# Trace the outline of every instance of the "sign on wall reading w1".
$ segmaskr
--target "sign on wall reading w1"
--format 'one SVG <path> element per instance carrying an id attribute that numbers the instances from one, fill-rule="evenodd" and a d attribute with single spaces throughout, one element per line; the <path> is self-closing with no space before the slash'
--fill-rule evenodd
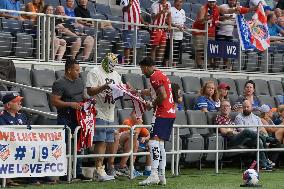
<path id="1" fill-rule="evenodd" d="M 65 133 L 63 129 L 33 129 L 29 130 L 25 128 L 8 128 L 2 127 L 0 131 L 0 178 L 27 177 L 59 176 L 66 175 L 67 171 L 66 147 L 65 142 Z"/>
<path id="2" fill-rule="evenodd" d="M 239 58 L 239 44 L 235 42 L 218 41 L 214 41 L 210 40 L 208 42 L 207 54 L 208 52 L 208 57 L 228 58 L 237 59 Z"/>

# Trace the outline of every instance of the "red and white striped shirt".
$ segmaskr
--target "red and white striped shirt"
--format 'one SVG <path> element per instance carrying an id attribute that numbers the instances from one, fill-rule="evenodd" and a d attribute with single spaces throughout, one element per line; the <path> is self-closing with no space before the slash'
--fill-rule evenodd
<path id="1" fill-rule="evenodd" d="M 139 24 L 141 23 L 141 19 L 140 15 L 141 13 L 140 4 L 139 0 L 133 0 L 133 4 L 132 5 L 128 11 L 123 12 L 123 22 L 125 22 Z M 129 0 L 121 0 L 120 6 L 123 8 L 129 4 Z M 134 26 L 132 25 L 124 25 L 123 28 L 125 30 L 134 30 Z"/>
<path id="2" fill-rule="evenodd" d="M 168 10 L 167 12 L 160 15 L 160 17 L 159 17 L 155 20 L 154 20 L 152 24 L 154 25 L 163 26 L 166 24 L 166 20 L 167 16 L 170 12 L 171 5 L 170 2 L 167 1 L 165 6 L 166 6 Z M 158 1 L 154 3 L 153 3 L 151 7 L 152 16 L 153 15 L 155 15 L 162 11 L 164 9 L 162 4 Z"/>

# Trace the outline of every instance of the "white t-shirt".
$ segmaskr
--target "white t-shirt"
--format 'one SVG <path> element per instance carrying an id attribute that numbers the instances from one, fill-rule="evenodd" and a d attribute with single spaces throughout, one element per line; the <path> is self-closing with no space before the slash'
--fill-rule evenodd
<path id="1" fill-rule="evenodd" d="M 224 16 L 231 16 L 232 14 L 233 18 L 229 20 L 221 21 L 223 22 L 222 24 L 220 23 L 218 32 L 216 33 L 219 35 L 229 36 L 233 36 L 234 29 L 234 25 L 231 24 L 235 23 L 235 19 L 236 15 L 235 13 L 231 14 L 224 14 Z M 221 7 L 219 8 L 223 8 L 227 9 L 230 8 L 228 4 L 223 4 L 219 6 Z"/>
<path id="2" fill-rule="evenodd" d="M 265 0 L 250 0 L 249 3 L 249 7 L 253 7 L 258 5 L 260 1 L 261 2 L 263 3 L 263 6 L 267 6 L 267 4 Z"/>
<path id="3" fill-rule="evenodd" d="M 172 18 L 172 24 L 183 26 L 184 26 L 185 20 L 186 22 L 185 11 L 183 9 L 179 10 L 174 7 L 171 7 L 170 10 Z M 179 31 L 175 30 L 173 33 L 173 39 L 176 40 L 182 40 L 183 38 L 183 32 L 178 30 Z"/>
<path id="4" fill-rule="evenodd" d="M 113 122 L 114 120 L 114 115 L 115 101 L 113 98 L 111 89 L 108 89 L 94 96 L 97 102 L 96 105 L 97 114 L 96 118 L 102 119 L 106 121 Z M 89 72 L 87 76 L 86 87 L 95 87 L 104 85 L 107 82 L 105 81 L 109 81 L 113 84 L 117 84 L 121 83 L 121 76 L 115 71 L 114 71 L 110 73 L 106 73 L 102 67 L 103 66 L 96 66 Z"/>

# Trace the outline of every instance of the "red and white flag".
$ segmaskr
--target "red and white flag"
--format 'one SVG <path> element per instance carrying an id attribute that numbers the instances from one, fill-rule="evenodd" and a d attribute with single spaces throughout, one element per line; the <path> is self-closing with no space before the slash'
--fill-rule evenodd
<path id="1" fill-rule="evenodd" d="M 143 114 L 146 110 L 146 101 L 136 94 L 132 92 L 131 91 L 127 85 L 123 84 L 115 84 L 113 85 L 109 85 L 109 86 L 112 90 L 113 99 L 116 99 L 123 96 L 125 94 L 129 96 L 133 104 L 134 112 L 135 110 L 136 116 L 137 118 L 141 118 Z"/>

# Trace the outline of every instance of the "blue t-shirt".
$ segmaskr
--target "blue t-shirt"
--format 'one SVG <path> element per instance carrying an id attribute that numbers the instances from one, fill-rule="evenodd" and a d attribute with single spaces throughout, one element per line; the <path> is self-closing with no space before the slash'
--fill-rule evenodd
<path id="1" fill-rule="evenodd" d="M 76 17 L 74 10 L 75 9 L 70 9 L 65 7 L 64 10 L 65 8 L 65 14 L 68 16 L 72 17 Z M 75 19 L 68 19 L 69 24 L 74 24 L 75 23 Z"/>
<path id="2" fill-rule="evenodd" d="M 195 110 L 200 110 L 204 108 L 208 108 L 207 109 L 209 112 L 218 111 L 219 106 L 220 107 L 218 102 L 216 102 L 207 98 L 208 97 L 203 96 L 199 96 L 196 101 L 196 103 L 194 107 Z"/>
<path id="3" fill-rule="evenodd" d="M 0 125 L 27 125 L 28 123 L 27 117 L 23 114 L 19 113 L 18 112 L 14 118 L 10 113 L 6 112 L 8 111 L 2 110 L 4 111 L 0 112 Z"/>
<path id="4" fill-rule="evenodd" d="M 0 7 L 0 9 L 4 9 L 11 10 L 20 11 L 20 3 L 19 1 L 7 0 L 1 0 Z M 10 15 L 13 16 L 20 16 L 20 14 L 16 13 L 5 13 Z"/>
<path id="5" fill-rule="evenodd" d="M 277 24 L 271 24 L 273 25 L 267 24 L 269 32 L 269 35 L 272 36 L 279 36 L 281 29 Z"/>

